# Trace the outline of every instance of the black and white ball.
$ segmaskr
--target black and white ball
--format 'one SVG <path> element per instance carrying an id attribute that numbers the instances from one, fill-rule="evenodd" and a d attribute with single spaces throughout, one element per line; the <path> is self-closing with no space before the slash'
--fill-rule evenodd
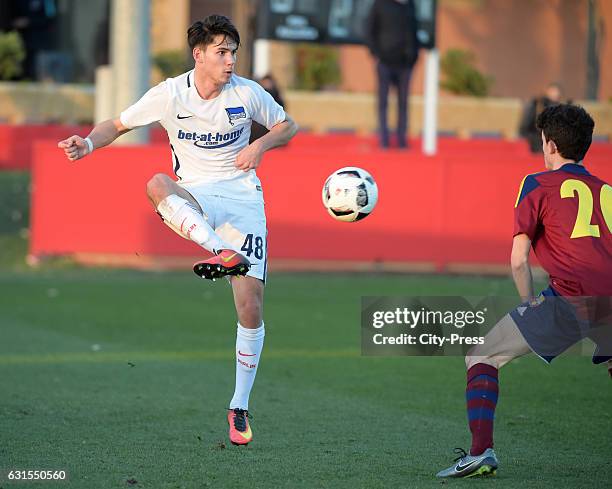
<path id="1" fill-rule="evenodd" d="M 373 211 L 378 199 L 378 191 L 377 184 L 369 172 L 357 167 L 345 167 L 336 171 L 327 178 L 323 187 L 322 194 L 323 203 L 329 214 L 334 218 L 340 221 L 351 222 L 360 220 L 366 217 Z"/>

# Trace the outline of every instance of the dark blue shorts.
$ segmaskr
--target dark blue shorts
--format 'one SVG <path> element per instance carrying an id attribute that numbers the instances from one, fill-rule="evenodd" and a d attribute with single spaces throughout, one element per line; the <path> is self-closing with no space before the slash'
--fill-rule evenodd
<path id="1" fill-rule="evenodd" d="M 565 298 L 559 295 L 552 287 L 548 287 L 539 295 L 535 304 L 523 303 L 509 313 L 517 325 L 522 335 L 533 352 L 549 363 L 557 356 L 585 338 L 590 338 L 597 346 L 593 355 L 593 363 L 601 363 L 612 358 L 612 316 L 610 316 L 610 298 L 571 298 L 571 303 Z"/>

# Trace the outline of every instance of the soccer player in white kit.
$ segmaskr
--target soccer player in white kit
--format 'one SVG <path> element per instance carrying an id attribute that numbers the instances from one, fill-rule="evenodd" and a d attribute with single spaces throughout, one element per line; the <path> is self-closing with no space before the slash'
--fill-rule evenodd
<path id="1" fill-rule="evenodd" d="M 232 444 L 245 445 L 253 439 L 248 420 L 248 403 L 264 342 L 263 296 L 266 273 L 266 222 L 261 184 L 255 172 L 265 151 L 287 143 L 296 133 L 298 127 L 265 90 L 255 82 L 234 74 L 237 50 L 240 43 L 239 33 L 227 17 L 213 15 L 194 23 L 187 31 L 188 40 L 195 62 L 194 70 L 162 82 L 148 91 L 141 99 L 121 113 L 119 118 L 99 123 L 85 139 L 75 135 L 58 143 L 70 161 L 77 160 L 106 145 L 133 128 L 158 122 L 166 129 L 170 142 L 175 180 L 164 174 L 155 174 L 146 185 L 148 198 L 167 225 L 184 238 L 192 240 L 213 254 L 212 258 L 195 264 L 194 272 L 204 278 L 228 277 L 231 283 L 238 320 L 236 348 L 236 378 L 235 391 L 228 410 L 229 434 Z M 250 144 L 249 138 L 253 119 L 269 129 L 268 133 Z"/>

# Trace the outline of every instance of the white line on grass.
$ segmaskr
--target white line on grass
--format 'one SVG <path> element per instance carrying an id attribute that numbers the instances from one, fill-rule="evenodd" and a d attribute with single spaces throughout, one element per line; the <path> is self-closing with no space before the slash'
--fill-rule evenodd
<path id="1" fill-rule="evenodd" d="M 197 350 L 193 351 L 109 352 L 73 352 L 57 353 L 0 355 L 0 365 L 52 364 L 79 363 L 121 363 L 139 361 L 177 361 L 222 360 L 233 357 L 230 350 Z M 265 357 L 272 359 L 301 358 L 336 358 L 359 357 L 361 352 L 354 349 L 332 350 L 300 350 L 283 349 L 266 351 Z"/>

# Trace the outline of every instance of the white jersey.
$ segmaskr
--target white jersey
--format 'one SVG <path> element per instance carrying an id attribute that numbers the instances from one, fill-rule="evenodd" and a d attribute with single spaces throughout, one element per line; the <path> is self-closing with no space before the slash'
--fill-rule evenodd
<path id="1" fill-rule="evenodd" d="M 234 166 L 237 154 L 248 145 L 253 120 L 270 129 L 287 118 L 283 109 L 257 82 L 233 75 L 216 98 L 208 100 L 201 99 L 195 87 L 193 70 L 174 78 L 170 78 L 153 87 L 138 101 L 120 114 L 121 123 L 129 129 L 158 122 L 167 130 L 173 157 L 173 167 L 181 185 L 210 187 L 211 193 L 243 200 L 262 200 L 261 184 L 254 171 L 245 172 Z"/>

